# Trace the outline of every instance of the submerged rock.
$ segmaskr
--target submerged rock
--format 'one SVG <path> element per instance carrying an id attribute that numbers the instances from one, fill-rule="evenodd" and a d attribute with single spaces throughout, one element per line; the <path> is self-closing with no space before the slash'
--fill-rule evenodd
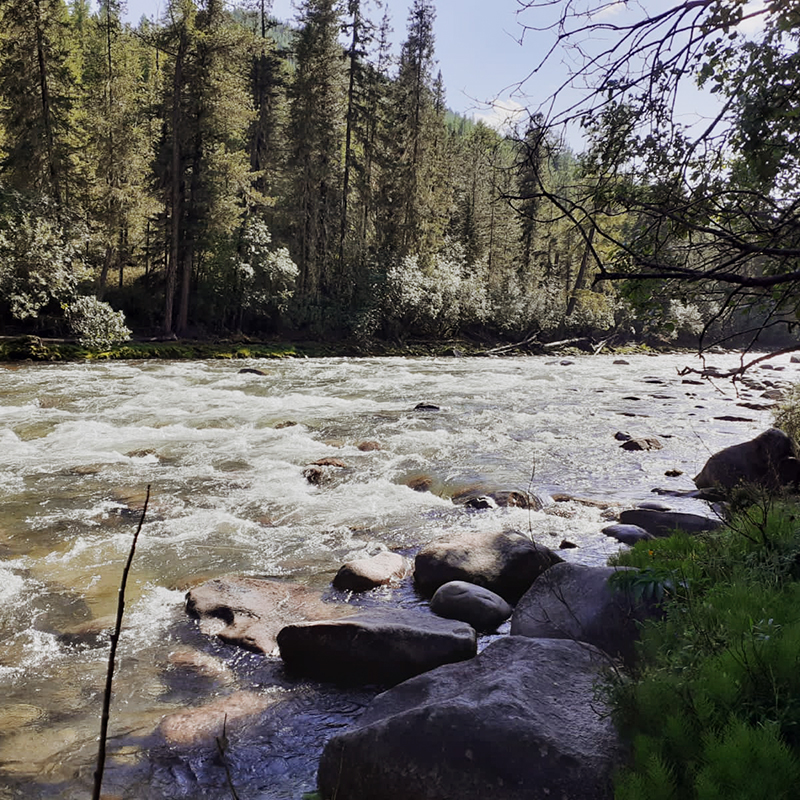
<path id="1" fill-rule="evenodd" d="M 620 446 L 623 449 L 630 451 L 642 451 L 659 450 L 664 447 L 656 437 L 641 437 L 639 438 L 633 438 L 623 442 Z"/>
<path id="2" fill-rule="evenodd" d="M 281 630 L 277 638 L 281 656 L 288 670 L 306 676 L 348 684 L 370 684 L 393 685 L 441 665 L 472 658 L 478 649 L 474 628 L 462 622 L 455 622 L 421 612 L 405 610 L 360 613 L 344 619 L 290 624 Z"/>
<path id="3" fill-rule="evenodd" d="M 560 563 L 562 559 L 548 548 L 515 531 L 492 534 L 480 532 L 469 532 L 455 539 L 430 543 L 421 549 L 416 556 L 414 578 L 418 589 L 424 596 L 431 596 L 440 586 L 451 581 L 464 581 L 484 587 L 498 594 L 509 603 L 514 605 L 539 575 L 554 564 Z"/>
<path id="4" fill-rule="evenodd" d="M 610 796 L 610 776 L 624 753 L 606 707 L 595 698 L 594 688 L 604 657 L 593 647 L 575 642 L 511 637 L 492 643 L 478 657 L 464 663 L 448 665 L 408 681 L 378 696 L 351 729 L 333 737 L 327 744 L 319 764 L 318 785 L 322 798 L 356 800 L 515 800 L 578 798 L 582 800 L 604 800 Z"/>

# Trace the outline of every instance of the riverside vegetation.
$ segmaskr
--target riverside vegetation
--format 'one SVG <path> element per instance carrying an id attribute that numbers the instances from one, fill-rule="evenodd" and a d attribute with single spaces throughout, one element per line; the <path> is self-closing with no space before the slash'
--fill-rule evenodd
<path id="1" fill-rule="evenodd" d="M 641 542 L 614 558 L 614 564 L 639 568 L 639 574 L 620 573 L 618 583 L 643 596 L 663 598 L 663 618 L 643 624 L 638 665 L 632 675 L 615 679 L 609 688 L 619 728 L 632 745 L 631 764 L 616 776 L 616 800 L 743 800 L 794 798 L 800 773 L 800 673 L 797 668 L 800 645 L 800 508 L 795 497 L 776 498 L 745 488 L 732 496 L 730 518 L 722 529 L 699 536 L 677 533 L 670 538 Z M 796 389 L 776 414 L 776 422 L 796 438 L 799 405 Z"/>

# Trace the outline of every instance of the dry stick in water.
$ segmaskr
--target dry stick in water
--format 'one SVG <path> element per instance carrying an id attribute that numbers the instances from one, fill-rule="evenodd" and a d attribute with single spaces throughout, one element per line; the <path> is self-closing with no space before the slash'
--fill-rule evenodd
<path id="1" fill-rule="evenodd" d="M 123 572 L 118 594 L 118 601 L 115 628 L 111 636 L 111 642 L 105 686 L 97 764 L 94 776 L 94 788 L 91 800 L 100 800 L 106 753 L 106 745 L 110 712 L 111 695 L 116 651 L 121 629 L 125 603 L 125 593 L 128 576 L 135 551 L 138 538 L 145 518 L 150 497 L 150 488 L 148 484 L 146 498 L 137 529 L 134 535 L 126 564 Z"/>

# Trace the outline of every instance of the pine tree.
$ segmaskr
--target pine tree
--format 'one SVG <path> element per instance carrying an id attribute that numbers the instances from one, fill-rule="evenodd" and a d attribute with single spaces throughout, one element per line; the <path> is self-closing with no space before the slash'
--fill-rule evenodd
<path id="1" fill-rule="evenodd" d="M 0 25 L 3 31 L 0 43 L 0 122 L 5 134 L 5 156 L 0 167 L 2 178 L 11 186 L 21 190 L 38 192 L 51 197 L 59 206 L 70 203 L 73 188 L 72 151 L 70 140 L 72 104 L 75 82 L 68 60 L 69 20 L 64 0 L 5 0 L 0 7 Z"/>
<path id="2" fill-rule="evenodd" d="M 290 127 L 291 165 L 294 184 L 290 201 L 295 242 L 295 260 L 300 268 L 299 289 L 304 299 L 313 307 L 334 293 L 336 280 L 332 265 L 335 258 L 341 206 L 341 162 L 344 92 L 342 68 L 342 50 L 338 42 L 340 23 L 338 4 L 333 0 L 304 0 L 300 12 L 300 27 L 295 46 L 296 71 L 290 90 Z"/>

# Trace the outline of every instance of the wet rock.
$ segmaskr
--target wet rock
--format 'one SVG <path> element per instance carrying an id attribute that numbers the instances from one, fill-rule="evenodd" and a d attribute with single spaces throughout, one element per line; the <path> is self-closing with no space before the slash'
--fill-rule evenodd
<path id="1" fill-rule="evenodd" d="M 437 412 L 441 410 L 441 407 L 433 403 L 425 402 L 419 402 L 414 408 L 415 411 L 426 412 Z"/>
<path id="2" fill-rule="evenodd" d="M 597 508 L 603 510 L 611 508 L 615 505 L 613 502 L 588 498 L 577 497 L 567 493 L 553 493 L 552 498 L 556 503 L 573 502 L 588 507 Z"/>
<path id="3" fill-rule="evenodd" d="M 550 496 L 541 496 L 517 490 L 502 490 L 486 492 L 477 491 L 473 489 L 467 489 L 456 493 L 451 497 L 454 503 L 477 509 L 486 509 L 496 507 L 509 507 L 530 508 L 534 510 L 540 510 L 552 502 Z"/>
<path id="4" fill-rule="evenodd" d="M 503 598 L 486 588 L 462 581 L 452 581 L 439 587 L 431 599 L 430 609 L 439 616 L 468 623 L 479 632 L 491 632 L 511 616 L 513 609 Z"/>
<path id="5" fill-rule="evenodd" d="M 549 549 L 514 531 L 492 534 L 475 531 L 466 533 L 456 539 L 431 543 L 422 548 L 416 557 L 414 575 L 416 586 L 423 595 L 430 596 L 443 584 L 456 580 L 464 581 L 485 587 L 498 594 L 511 604 L 515 603 L 541 573 L 563 560 Z"/>
<path id="6" fill-rule="evenodd" d="M 637 525 L 625 524 L 613 524 L 602 529 L 602 533 L 607 536 L 615 538 L 619 542 L 632 546 L 639 541 L 655 539 L 653 535 Z"/>
<path id="7" fill-rule="evenodd" d="M 416 611 L 397 609 L 389 611 L 364 612 L 344 619 L 290 624 L 281 630 L 277 638 L 281 656 L 287 669 L 291 672 L 319 679 L 348 684 L 362 684 L 393 685 L 442 665 L 471 658 L 477 653 L 477 639 L 474 629 L 468 625 Z"/>
<path id="8" fill-rule="evenodd" d="M 665 471 L 665 476 L 670 477 L 678 477 L 684 474 L 683 470 L 675 469 L 670 469 Z"/>
<path id="9" fill-rule="evenodd" d="M 198 676 L 228 683 L 234 681 L 234 676 L 229 666 L 222 660 L 211 655 L 187 646 L 180 646 L 168 655 L 168 662 L 171 669 L 191 672 Z"/>
<path id="10" fill-rule="evenodd" d="M 693 385 L 704 385 L 702 381 L 691 379 L 684 378 L 681 382 L 682 384 Z"/>
<path id="11" fill-rule="evenodd" d="M 618 441 L 624 442 L 632 440 L 632 435 L 626 432 L 618 431 L 614 434 L 614 438 Z"/>
<path id="12" fill-rule="evenodd" d="M 735 404 L 740 407 L 746 408 L 752 410 L 761 411 L 770 410 L 776 407 L 774 403 L 769 403 L 741 402 Z"/>
<path id="13" fill-rule="evenodd" d="M 559 550 L 572 549 L 577 549 L 579 546 L 573 542 L 563 539 L 559 545 Z"/>
<path id="14" fill-rule="evenodd" d="M 357 447 L 358 450 L 364 452 L 378 451 L 382 449 L 380 443 L 376 441 L 368 440 L 370 441 L 364 441 L 358 444 Z"/>
<path id="15" fill-rule="evenodd" d="M 347 468 L 347 464 L 339 458 L 333 457 L 325 457 L 311 463 L 314 466 L 342 468 Z"/>
<path id="16" fill-rule="evenodd" d="M 766 399 L 777 400 L 783 400 L 784 392 L 780 389 L 769 389 L 763 392 L 760 396 Z"/>
<path id="17" fill-rule="evenodd" d="M 659 450 L 664 447 L 656 437 L 642 437 L 640 438 L 631 439 L 622 443 L 621 448 L 630 451 L 642 451 Z"/>
<path id="18" fill-rule="evenodd" d="M 276 702 L 275 696 L 248 691 L 239 691 L 228 696 L 216 699 L 205 705 L 180 712 L 169 714 L 162 719 L 157 732 L 168 745 L 180 747 L 215 746 L 216 740 L 225 735 L 230 735 L 245 727 L 248 722 Z"/>
<path id="19" fill-rule="evenodd" d="M 189 616 L 199 619 L 201 631 L 207 635 L 215 635 L 224 641 L 258 652 L 269 654 L 275 652 L 277 633 L 289 623 L 315 619 L 332 619 L 354 611 L 352 607 L 322 602 L 320 593 L 298 584 L 239 576 L 226 576 L 209 581 L 190 590 L 186 597 L 186 610 Z"/>
<path id="20" fill-rule="evenodd" d="M 632 663 L 639 629 L 638 624 L 652 613 L 642 604 L 635 603 L 629 593 L 609 585 L 609 578 L 622 568 L 606 567 L 593 567 L 563 562 L 555 566 L 537 579 L 515 608 L 511 623 L 511 634 L 539 638 L 569 639 L 594 645 L 610 655 Z"/>
<path id="21" fill-rule="evenodd" d="M 751 422 L 755 421 L 751 418 L 747 418 L 733 415 L 723 415 L 714 417 L 714 419 L 718 421 L 739 422 Z"/>
<path id="22" fill-rule="evenodd" d="M 637 508 L 641 509 L 657 511 L 671 511 L 672 507 L 665 503 L 657 501 L 647 501 L 638 503 Z"/>
<path id="23" fill-rule="evenodd" d="M 72 644 L 87 644 L 96 643 L 99 639 L 109 635 L 114 630 L 116 622 L 116 615 L 107 615 L 100 617 L 91 619 L 69 627 L 60 632 L 59 637 L 61 640 Z"/>
<path id="24" fill-rule="evenodd" d="M 404 481 L 405 485 L 417 492 L 425 492 L 430 491 L 434 481 L 430 476 L 424 475 L 416 475 L 408 478 Z"/>
<path id="25" fill-rule="evenodd" d="M 800 363 L 800 355 L 796 354 L 795 354 L 790 357 L 790 363 L 796 364 Z"/>
<path id="26" fill-rule="evenodd" d="M 254 368 L 243 368 L 239 370 L 239 374 L 251 374 L 259 376 L 264 376 L 268 374 L 260 369 Z"/>
<path id="27" fill-rule="evenodd" d="M 621 512 L 619 519 L 622 524 L 637 525 L 657 537 L 668 537 L 677 529 L 693 534 L 705 532 L 718 529 L 722 525 L 718 520 L 698 515 L 671 511 L 667 512 L 644 509 L 634 509 Z"/>
<path id="28" fill-rule="evenodd" d="M 467 500 L 464 505 L 469 508 L 479 510 L 486 510 L 497 507 L 497 505 L 491 497 L 485 496 L 479 496 L 477 497 L 473 497 Z"/>
<path id="29" fill-rule="evenodd" d="M 792 462 L 786 460 L 796 458 L 795 448 L 791 438 L 779 429 L 771 428 L 749 441 L 726 448 L 711 456 L 701 471 L 693 480 L 698 488 L 712 488 L 730 489 L 741 484 L 755 484 L 771 489 L 776 489 L 792 481 Z"/>
<path id="30" fill-rule="evenodd" d="M 353 560 L 344 564 L 339 570 L 333 580 L 333 586 L 338 589 L 359 592 L 366 591 L 380 586 L 399 582 L 411 572 L 411 564 L 409 560 L 398 553 L 388 552 L 383 552 L 375 556 Z"/>
<path id="31" fill-rule="evenodd" d="M 575 362 L 571 360 L 565 359 L 566 360 L 562 360 L 559 362 L 560 366 L 568 366 L 573 365 L 576 363 Z"/>
<path id="32" fill-rule="evenodd" d="M 299 424 L 296 422 L 291 420 L 287 420 L 276 424 L 274 427 L 277 430 L 296 426 Z"/>
<path id="33" fill-rule="evenodd" d="M 488 646 L 477 658 L 458 664 L 449 665 L 413 679 L 378 696 L 351 729 L 333 737 L 326 746 L 319 765 L 318 784 L 322 797 L 352 800 L 489 800 L 520 800 L 572 798 L 599 800 L 610 796 L 610 776 L 624 753 L 604 703 L 596 700 L 594 690 L 604 658 L 592 647 L 574 642 L 506 637 Z"/>
<path id="34" fill-rule="evenodd" d="M 615 365 L 629 365 L 629 362 L 624 359 L 617 359 L 613 361 L 614 366 Z"/>

